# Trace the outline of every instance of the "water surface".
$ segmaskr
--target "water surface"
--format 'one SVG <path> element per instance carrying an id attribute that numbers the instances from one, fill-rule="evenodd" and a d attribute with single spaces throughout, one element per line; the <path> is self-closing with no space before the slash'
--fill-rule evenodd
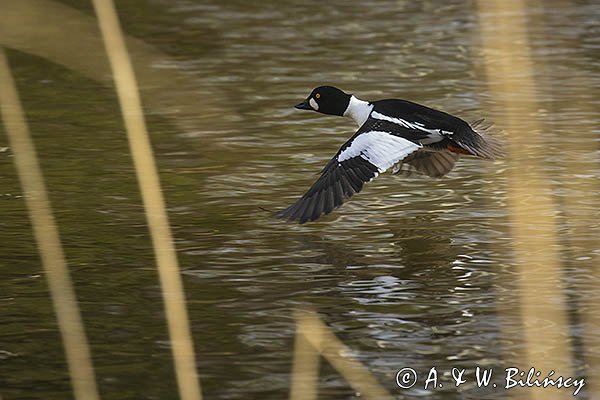
<path id="1" fill-rule="evenodd" d="M 155 82 L 139 81 L 181 265 L 203 391 L 207 399 L 284 399 L 288 393 L 294 332 L 293 309 L 311 307 L 390 392 L 399 398 L 464 399 L 504 399 L 505 390 L 479 389 L 469 382 L 458 389 L 450 384 L 433 391 L 398 389 L 393 378 L 398 370 L 408 365 L 423 373 L 433 366 L 446 372 L 452 367 L 508 368 L 523 350 L 519 337 L 507 337 L 506 332 L 519 331 L 520 318 L 506 311 L 518 309 L 520 269 L 514 263 L 507 178 L 519 163 L 465 159 L 443 180 L 383 175 L 339 210 L 315 223 L 300 226 L 277 221 L 261 208 L 276 210 L 290 204 L 310 185 L 326 161 L 355 130 L 352 121 L 292 109 L 315 85 L 333 84 L 366 99 L 405 98 L 450 112 L 472 121 L 486 116 L 502 128 L 503 112 L 496 109 L 484 75 L 477 9 L 470 1 L 430 2 L 299 2 L 175 1 L 118 3 L 124 31 L 151 46 L 162 57 L 145 66 L 173 80 L 158 91 L 186 104 L 188 109 L 165 108 L 149 95 Z M 70 54 L 62 64 L 45 58 L 34 50 L 10 47 L 7 51 L 41 161 L 91 346 L 101 395 L 107 399 L 171 399 L 177 394 L 157 272 L 116 96 L 112 87 L 69 65 L 87 54 Z M 509 132 L 515 135 L 541 135 L 543 148 L 530 148 L 531 156 L 542 164 L 556 213 L 547 217 L 557 222 L 565 290 L 554 293 L 556 301 L 567 302 L 569 322 L 564 343 L 573 349 L 572 375 L 593 379 L 589 359 L 598 359 L 598 349 L 586 345 L 588 339 L 598 343 L 598 327 L 587 322 L 582 304 L 599 289 L 596 267 L 600 254 L 598 214 L 600 159 L 597 119 L 600 106 L 598 64 L 599 7 L 591 1 L 551 2 L 528 9 L 530 37 L 540 104 L 536 117 L 543 122 L 544 132 Z M 61 340 L 9 148 L 0 153 L 0 316 L 0 394 L 3 399 L 63 399 L 72 396 Z M 353 398 L 356 394 L 332 367 L 325 362 L 320 371 L 320 399 Z M 93 18 L 92 6 L 67 0 L 63 4 Z M 540 322 L 540 335 L 558 327 Z M 0 148 L 9 147 L 0 127 Z"/>

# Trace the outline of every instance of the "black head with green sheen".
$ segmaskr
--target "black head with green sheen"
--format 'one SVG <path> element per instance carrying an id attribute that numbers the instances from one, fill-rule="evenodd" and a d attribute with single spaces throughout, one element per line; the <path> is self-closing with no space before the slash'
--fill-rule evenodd
<path id="1" fill-rule="evenodd" d="M 331 86 L 321 86 L 314 89 L 305 101 L 295 106 L 296 109 L 310 110 L 325 114 L 332 115 L 342 116 L 347 109 L 352 95 L 347 94 L 338 88 Z"/>

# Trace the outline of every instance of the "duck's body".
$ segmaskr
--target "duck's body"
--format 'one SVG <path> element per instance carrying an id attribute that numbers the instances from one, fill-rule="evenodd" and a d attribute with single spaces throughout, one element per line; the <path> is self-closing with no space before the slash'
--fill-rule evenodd
<path id="1" fill-rule="evenodd" d="M 300 222 L 312 221 L 340 206 L 344 201 L 362 190 L 362 186 L 393 166 L 396 171 L 413 171 L 433 177 L 440 177 L 450 172 L 461 153 L 486 158 L 494 158 L 501 153 L 499 147 L 485 138 L 476 130 L 479 123 L 471 125 L 459 118 L 443 112 L 405 100 L 391 99 L 367 102 L 329 86 L 323 86 L 313 90 L 310 96 L 295 108 L 311 110 L 331 115 L 349 116 L 359 125 L 358 131 L 339 150 L 323 169 L 320 177 L 298 201 L 278 214 L 279 217 Z"/>

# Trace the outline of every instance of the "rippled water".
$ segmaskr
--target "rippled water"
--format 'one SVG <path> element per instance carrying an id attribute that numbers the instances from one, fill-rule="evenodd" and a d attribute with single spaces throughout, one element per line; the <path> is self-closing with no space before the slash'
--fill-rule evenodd
<path id="1" fill-rule="evenodd" d="M 394 381 L 397 370 L 408 365 L 423 373 L 435 365 L 438 369 L 510 366 L 523 349 L 518 338 L 506 334 L 519 329 L 518 309 L 520 269 L 515 266 L 508 195 L 510 173 L 520 169 L 518 162 L 463 159 L 449 176 L 441 180 L 384 175 L 339 210 L 315 223 L 298 226 L 272 219 L 268 211 L 286 207 L 307 189 L 323 165 L 355 130 L 352 121 L 292 109 L 315 85 L 333 84 L 366 99 L 405 98 L 454 113 L 472 121 L 487 116 L 501 129 L 505 115 L 496 109 L 484 73 L 476 4 L 469 2 L 410 2 L 406 1 L 301 3 L 179 0 L 118 4 L 125 32 L 153 47 L 154 59 L 144 65 L 167 82 L 139 80 L 181 264 L 203 390 L 207 399 L 286 399 L 292 360 L 295 308 L 312 307 L 387 389 L 398 398 L 464 399 L 505 398 L 505 390 L 476 388 L 471 381 L 458 389 L 450 384 L 432 391 L 398 389 Z M 0 28 L 0 44 L 5 44 L 41 161 L 83 315 L 103 399 L 170 399 L 177 393 L 155 263 L 114 90 L 78 65 L 93 53 L 47 56 L 35 46 L 14 47 Z M 531 146 L 530 155 L 541 163 L 556 212 L 546 217 L 557 222 L 565 289 L 553 295 L 567 303 L 569 324 L 564 343 L 572 348 L 573 374 L 593 380 L 598 358 L 598 326 L 588 317 L 600 280 L 596 267 L 600 256 L 598 200 L 600 171 L 598 43 L 600 14 L 594 1 L 549 2 L 528 10 L 530 38 L 540 107 L 535 117 L 544 122 L 542 132 L 509 132 L 515 135 L 540 135 L 542 146 Z M 0 395 L 4 399 L 61 399 L 70 397 L 71 389 L 57 325 L 9 149 L 0 152 L 0 316 Z M 356 394 L 333 368 L 325 362 L 320 371 L 320 399 L 351 398 Z M 86 18 L 93 16 L 92 6 L 66 0 L 64 4 Z M 538 318 L 541 335 L 560 328 Z M 1 127 L 0 150 L 9 145 Z M 163 107 L 162 94 L 176 101 Z M 143 66 L 132 50 L 138 73 Z"/>

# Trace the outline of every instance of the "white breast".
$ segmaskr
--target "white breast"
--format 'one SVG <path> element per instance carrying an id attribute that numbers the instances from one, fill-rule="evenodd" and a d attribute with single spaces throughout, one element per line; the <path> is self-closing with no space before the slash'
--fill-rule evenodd
<path id="1" fill-rule="evenodd" d="M 346 110 L 343 115 L 351 117 L 358 125 L 358 126 L 362 126 L 369 116 L 374 106 L 370 103 L 359 99 L 354 96 L 351 96 L 349 104 Z"/>

